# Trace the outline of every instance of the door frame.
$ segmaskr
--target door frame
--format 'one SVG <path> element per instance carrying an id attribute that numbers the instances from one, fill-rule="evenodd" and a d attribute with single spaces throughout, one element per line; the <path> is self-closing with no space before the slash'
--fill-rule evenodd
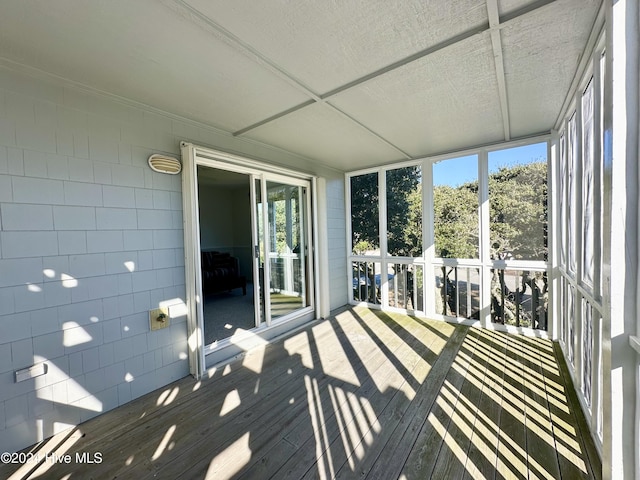
<path id="1" fill-rule="evenodd" d="M 209 366 L 241 354 L 253 347 L 265 344 L 271 339 L 281 335 L 319 317 L 319 307 L 317 287 L 318 261 L 316 250 L 317 238 L 316 177 L 233 154 L 215 150 L 186 142 L 181 142 L 182 161 L 183 165 L 182 187 L 184 226 L 185 278 L 185 302 L 187 306 L 187 341 L 190 373 L 196 378 L 201 378 Z M 307 205 L 308 223 L 306 230 L 309 246 L 308 258 L 309 270 L 309 306 L 282 318 L 275 322 L 265 322 L 239 339 L 232 338 L 209 350 L 204 343 L 204 320 L 200 247 L 200 234 L 197 166 L 203 166 L 225 170 L 248 175 L 251 182 L 256 178 L 261 178 L 262 196 L 266 193 L 266 182 L 270 180 L 289 182 L 296 184 L 304 183 L 309 188 Z M 252 218 L 253 241 L 255 238 L 257 219 Z M 256 189 L 253 183 L 250 188 L 251 193 Z M 260 314 L 257 310 L 255 318 Z M 260 306 L 256 305 L 258 311 Z"/>

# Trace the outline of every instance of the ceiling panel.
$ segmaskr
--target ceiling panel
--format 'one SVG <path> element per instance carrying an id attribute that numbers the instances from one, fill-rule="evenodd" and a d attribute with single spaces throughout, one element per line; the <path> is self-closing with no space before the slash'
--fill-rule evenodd
<path id="1" fill-rule="evenodd" d="M 321 159 L 324 164 L 341 170 L 356 169 L 404 158 L 402 154 L 344 117 L 327 105 L 317 103 L 251 131 L 245 135 L 252 139 L 272 144 L 290 151 L 302 154 L 313 159 Z"/>
<path id="2" fill-rule="evenodd" d="M 400 2 L 384 0 L 361 0 L 300 2 L 283 0 L 266 2 L 251 0 L 186 0 L 194 7 L 256 49 L 318 94 L 325 93 L 413 54 L 487 22 L 485 0 L 428 1 L 420 0 L 405 0 Z"/>
<path id="3" fill-rule="evenodd" d="M 305 101 L 307 97 L 254 61 L 240 54 L 231 47 L 159 3 L 151 0 L 111 0 L 107 2 L 80 2 L 68 0 L 56 0 L 55 5 L 45 0 L 25 2 L 15 0 L 3 2 L 0 18 L 0 56 L 127 98 L 196 120 L 232 131 L 253 123 Z"/>
<path id="4" fill-rule="evenodd" d="M 449 47 L 338 95 L 331 103 L 413 156 L 421 156 L 504 139 L 504 133 L 491 42 L 488 34 L 482 34 Z"/>
<path id="5" fill-rule="evenodd" d="M 503 16 L 507 14 L 512 13 L 536 2 L 533 0 L 498 0 L 498 7 L 499 15 Z"/>
<path id="6" fill-rule="evenodd" d="M 559 0 L 549 5 L 511 22 L 501 31 L 504 56 L 506 83 L 509 101 L 512 136 L 516 137 L 549 130 L 553 127 L 569 88 L 598 10 L 599 2 L 592 0 L 584 0 L 579 8 L 570 0 Z"/>
<path id="7" fill-rule="evenodd" d="M 417 0 L 354 0 L 303 2 L 291 0 L 118 0 L 83 2 L 71 0 L 4 0 L 0 9 L 0 60 L 4 58 L 124 98 L 232 132 L 259 125 L 240 136 L 289 150 L 330 166 L 347 170 L 504 140 L 504 130 L 494 56 L 488 31 L 406 61 L 409 57 L 487 23 L 486 0 L 433 1 Z M 511 138 L 540 133 L 553 127 L 568 90 L 601 0 L 557 0 L 545 5 L 537 0 L 497 0 L 502 17 L 527 6 L 543 5 L 499 27 L 504 63 Z M 338 89 L 322 103 L 295 110 L 296 106 Z M 266 123 L 262 123 L 285 112 L 290 113 Z"/>

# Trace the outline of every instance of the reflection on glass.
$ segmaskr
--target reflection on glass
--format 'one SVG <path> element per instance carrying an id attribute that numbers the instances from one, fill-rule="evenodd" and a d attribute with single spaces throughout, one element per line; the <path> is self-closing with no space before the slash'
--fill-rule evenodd
<path id="1" fill-rule="evenodd" d="M 256 178 L 255 183 L 256 213 L 258 250 L 257 253 L 259 260 L 259 276 L 255 286 L 258 290 L 259 294 L 259 306 L 258 321 L 261 325 L 265 320 L 265 316 L 264 281 L 264 261 L 265 257 L 264 238 L 264 229 L 262 203 L 262 199 L 261 180 Z"/>
<path id="2" fill-rule="evenodd" d="M 372 254 L 379 253 L 379 207 L 378 176 L 377 172 L 369 174 L 361 175 L 351 177 L 351 216 L 352 238 L 352 252 L 357 255 Z"/>
<path id="3" fill-rule="evenodd" d="M 447 258 L 478 258 L 479 247 L 478 182 L 478 160 L 476 155 L 440 161 L 433 165 L 434 227 L 435 253 L 436 257 Z"/>
<path id="4" fill-rule="evenodd" d="M 489 189 L 491 258 L 498 259 L 547 260 L 547 143 L 531 145 L 489 153 Z"/>
<path id="5" fill-rule="evenodd" d="M 386 172 L 387 222 L 387 248 L 389 255 L 411 257 L 417 257 L 422 256 L 422 198 L 421 167 L 417 166 L 408 167 L 390 170 Z"/>
<path id="6" fill-rule="evenodd" d="M 306 241 L 304 233 L 304 224 L 303 187 L 293 186 L 271 182 L 267 182 L 267 193 L 269 248 L 271 318 L 274 319 L 307 306 L 305 260 L 306 250 Z"/>

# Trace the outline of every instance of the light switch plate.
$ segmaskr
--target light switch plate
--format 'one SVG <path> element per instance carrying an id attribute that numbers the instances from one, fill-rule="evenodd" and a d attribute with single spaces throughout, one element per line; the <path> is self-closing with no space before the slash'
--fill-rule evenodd
<path id="1" fill-rule="evenodd" d="M 170 319 L 169 314 L 168 307 L 161 307 L 161 308 L 149 310 L 150 330 L 158 330 L 163 328 L 167 328 L 170 324 Z M 161 316 L 164 315 L 164 318 Z"/>

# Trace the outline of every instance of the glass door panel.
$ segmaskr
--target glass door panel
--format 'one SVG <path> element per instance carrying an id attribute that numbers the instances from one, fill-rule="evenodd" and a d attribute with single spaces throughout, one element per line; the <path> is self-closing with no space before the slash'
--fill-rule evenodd
<path id="1" fill-rule="evenodd" d="M 253 264 L 254 289 L 255 321 L 255 325 L 259 326 L 265 321 L 264 272 L 265 245 L 264 244 L 264 219 L 262 199 L 263 195 L 262 188 L 262 184 L 263 180 L 257 175 L 253 175 L 253 187 L 251 192 L 253 208 L 252 213 L 253 255 L 254 259 Z"/>
<path id="2" fill-rule="evenodd" d="M 307 233 L 305 229 L 307 209 L 306 191 L 305 187 L 273 181 L 266 181 L 266 201 L 267 228 L 268 239 L 264 243 L 268 250 L 268 293 L 269 297 L 266 303 L 271 319 L 275 319 L 305 307 L 309 306 L 308 296 L 307 265 L 308 254 Z"/>

